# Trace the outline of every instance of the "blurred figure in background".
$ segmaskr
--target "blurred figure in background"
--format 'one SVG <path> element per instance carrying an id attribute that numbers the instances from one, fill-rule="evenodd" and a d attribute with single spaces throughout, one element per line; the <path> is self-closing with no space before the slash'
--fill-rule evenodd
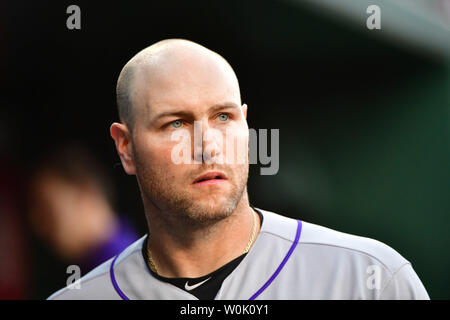
<path id="1" fill-rule="evenodd" d="M 0 300 L 7 299 L 24 299 L 28 298 L 29 262 L 28 256 L 27 233 L 23 203 L 22 167 L 17 164 L 17 146 L 19 145 L 20 139 L 15 124 L 19 122 L 14 116 L 3 109 L 0 109 Z M 9 100 L 0 100 L 0 105 L 5 106 L 14 106 Z"/>
<path id="2" fill-rule="evenodd" d="M 20 180 L 17 175 L 15 166 L 5 158 L 0 157 L 0 300 L 7 299 L 24 299 L 28 298 L 28 293 L 27 289 L 28 285 L 28 259 L 26 251 L 26 242 L 25 231 L 23 225 L 23 217 L 20 205 Z"/>
<path id="3" fill-rule="evenodd" d="M 63 148 L 39 161 L 32 171 L 29 186 L 29 222 L 34 234 L 44 243 L 44 250 L 51 251 L 52 258 L 58 262 L 42 261 L 42 255 L 38 254 L 34 257 L 33 266 L 34 292 L 33 298 L 46 298 L 51 292 L 53 287 L 58 287 L 61 283 L 66 286 L 66 279 L 71 275 L 66 273 L 66 268 L 72 264 L 80 266 L 82 276 L 90 271 L 95 266 L 111 258 L 138 238 L 137 234 L 128 222 L 124 218 L 117 215 L 113 207 L 113 188 L 108 176 L 100 165 L 82 146 L 69 146 Z"/>

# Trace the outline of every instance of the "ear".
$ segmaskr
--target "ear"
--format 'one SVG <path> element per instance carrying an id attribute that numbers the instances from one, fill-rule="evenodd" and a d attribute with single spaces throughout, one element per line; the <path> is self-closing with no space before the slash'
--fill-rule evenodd
<path id="1" fill-rule="evenodd" d="M 110 128 L 110 133 L 115 143 L 118 154 L 121 160 L 122 165 L 124 169 L 127 174 L 132 175 L 136 174 L 136 170 L 134 162 L 132 155 L 132 145 L 131 136 L 130 132 L 125 124 L 119 123 L 113 123 Z"/>
<path id="2" fill-rule="evenodd" d="M 247 118 L 247 114 L 248 106 L 245 104 L 242 105 L 243 113 L 246 120 Z"/>

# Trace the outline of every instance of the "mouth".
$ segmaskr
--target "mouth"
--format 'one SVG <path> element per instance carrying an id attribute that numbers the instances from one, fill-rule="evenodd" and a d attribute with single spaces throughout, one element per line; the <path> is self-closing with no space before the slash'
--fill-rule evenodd
<path id="1" fill-rule="evenodd" d="M 212 185 L 222 183 L 226 181 L 227 180 L 226 175 L 220 172 L 206 172 L 208 173 L 202 175 L 198 177 L 194 180 L 193 185 Z"/>

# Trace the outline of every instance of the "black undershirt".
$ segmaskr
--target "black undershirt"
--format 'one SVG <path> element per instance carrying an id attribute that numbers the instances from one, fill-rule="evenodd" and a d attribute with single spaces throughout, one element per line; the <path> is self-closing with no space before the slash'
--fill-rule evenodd
<path id="1" fill-rule="evenodd" d="M 160 280 L 171 284 L 195 296 L 201 300 L 213 300 L 217 294 L 223 282 L 230 273 L 237 267 L 247 254 L 245 253 L 216 270 L 204 276 L 193 278 L 169 278 L 161 276 L 152 271 L 149 265 L 148 259 L 147 244 L 148 237 L 145 238 L 142 248 L 142 253 L 148 269 L 154 277 Z M 259 216 L 260 218 L 260 223 L 262 226 L 263 220 L 263 215 L 256 209 L 252 207 Z M 195 286 L 203 281 L 205 281 L 200 286 Z"/>

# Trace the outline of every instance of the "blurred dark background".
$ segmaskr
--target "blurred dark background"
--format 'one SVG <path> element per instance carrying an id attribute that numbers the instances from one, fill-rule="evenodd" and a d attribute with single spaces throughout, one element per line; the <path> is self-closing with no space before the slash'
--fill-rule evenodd
<path id="1" fill-rule="evenodd" d="M 0 175 L 1 179 L 0 266 L 6 275 L 0 281 L 2 298 L 45 298 L 66 284 L 66 265 L 32 233 L 27 216 L 26 187 L 33 165 L 48 154 L 72 142 L 84 145 L 112 177 L 116 193 L 113 205 L 116 211 L 128 219 L 140 235 L 144 235 L 146 224 L 136 180 L 122 171 L 109 130 L 110 123 L 118 120 L 115 102 L 115 84 L 121 68 L 135 53 L 154 42 L 167 38 L 185 38 L 199 43 L 223 55 L 234 68 L 240 81 L 242 100 L 249 105 L 248 121 L 251 128 L 280 129 L 280 170 L 274 177 L 259 175 L 259 165 L 251 165 L 249 187 L 252 205 L 341 231 L 377 239 L 391 246 L 410 261 L 433 299 L 448 299 L 450 283 L 449 229 L 450 223 L 450 117 L 450 8 L 446 0 L 416 1 L 400 5 L 395 1 L 316 1 L 237 1 L 131 1 L 116 3 L 104 1 L 5 1 L 0 6 L 0 65 L 2 94 L 0 98 Z M 365 23 L 368 15 L 365 10 L 370 3 L 381 7 L 381 30 L 368 30 Z M 66 9 L 71 3 L 81 7 L 81 30 L 68 30 Z"/>

